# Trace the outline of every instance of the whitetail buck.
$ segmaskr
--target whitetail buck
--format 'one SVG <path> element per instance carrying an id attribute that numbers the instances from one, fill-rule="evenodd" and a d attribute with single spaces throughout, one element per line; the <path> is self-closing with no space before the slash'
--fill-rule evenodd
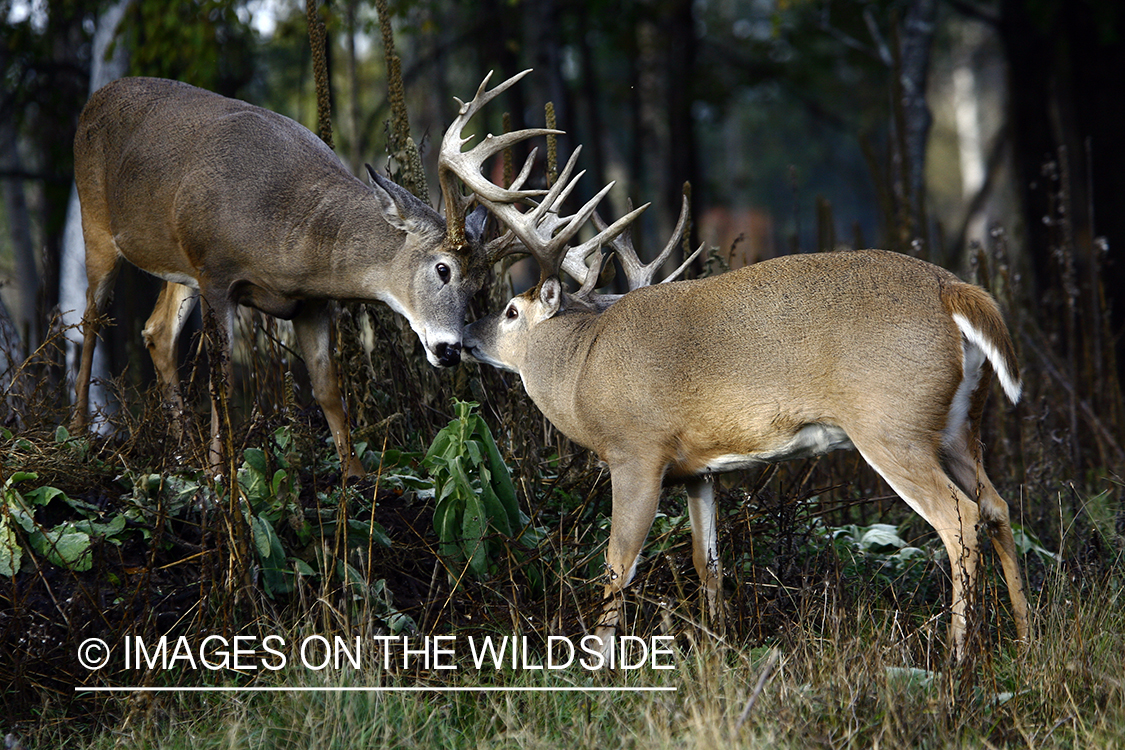
<path id="1" fill-rule="evenodd" d="M 1028 610 L 1006 504 L 982 469 L 979 427 L 992 367 L 1008 397 L 1016 403 L 1022 390 L 1011 338 L 992 297 L 937 266 L 896 253 L 872 250 L 781 257 L 711 278 L 652 286 L 627 242 L 614 243 L 636 289 L 612 302 L 590 299 L 589 277 L 578 295 L 564 294 L 558 275 L 563 249 L 546 246 L 552 232 L 525 225 L 520 233 L 545 270 L 538 287 L 512 299 L 505 308 L 467 327 L 464 343 L 467 356 L 519 374 L 527 391 L 546 417 L 571 440 L 596 452 L 612 473 L 612 527 L 606 555 L 606 603 L 596 630 L 604 645 L 623 622 L 622 591 L 632 578 L 665 481 L 686 482 L 694 561 L 713 614 L 720 604 L 722 572 L 718 551 L 712 474 L 854 447 L 909 505 L 936 529 L 947 549 L 952 569 L 952 639 L 955 654 L 963 654 L 967 597 L 978 563 L 977 524 L 987 530 L 999 555 L 1010 594 L 1018 638 L 1028 639 Z M 498 215 L 506 224 L 532 221 L 501 206 Z"/>
<path id="2" fill-rule="evenodd" d="M 445 133 L 438 160 L 446 217 L 369 168 L 370 187 L 351 175 L 328 146 L 301 124 L 273 112 L 174 81 L 128 77 L 108 84 L 93 95 L 81 115 L 75 141 L 75 177 L 80 198 L 88 281 L 81 366 L 77 377 L 74 427 L 83 428 L 88 420 L 88 387 L 98 329 L 123 258 L 165 281 L 156 306 L 144 329 L 144 339 L 179 420 L 184 410 L 176 371 L 176 341 L 198 298 L 218 328 L 212 352 L 229 383 L 229 350 L 233 311 L 239 303 L 292 322 L 316 397 L 327 418 L 345 472 L 356 477 L 364 470 L 352 451 L 330 338 L 330 300 L 382 300 L 407 318 L 434 366 L 458 364 L 467 300 L 481 287 L 493 259 L 512 249 L 481 242 L 484 211 L 465 218 L 470 196 L 462 196 L 452 171 L 478 175 L 486 158 L 524 138 L 557 131 L 533 129 L 492 137 L 463 154 L 462 129 L 478 110 L 529 72 L 525 71 L 487 92 L 487 77 Z M 221 468 L 219 392 L 226 384 L 212 383 L 211 472 Z M 487 186 L 494 201 L 519 200 L 544 193 Z"/>

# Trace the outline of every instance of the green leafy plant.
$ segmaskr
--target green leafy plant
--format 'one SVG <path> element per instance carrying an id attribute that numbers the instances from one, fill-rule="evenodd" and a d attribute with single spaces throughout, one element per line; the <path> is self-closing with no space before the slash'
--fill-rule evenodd
<path id="1" fill-rule="evenodd" d="M 859 568 L 864 561 L 874 563 L 880 576 L 892 580 L 906 573 L 928 555 L 923 549 L 911 545 L 902 539 L 898 527 L 888 524 L 878 523 L 868 526 L 860 526 L 853 524 L 828 529 L 824 532 L 833 542 L 839 556 L 845 563 L 845 569 Z"/>
<path id="2" fill-rule="evenodd" d="M 288 555 L 278 531 L 283 522 L 291 529 L 302 546 L 313 536 L 312 525 L 305 519 L 298 502 L 299 483 L 287 457 L 291 436 L 284 427 L 274 432 L 268 448 L 247 448 L 243 453 L 243 462 L 236 474 L 239 488 L 246 500 L 247 506 L 244 511 L 250 527 L 261 574 L 261 583 L 266 594 L 271 598 L 293 592 L 296 574 L 312 574 L 313 570 L 304 560 Z"/>
<path id="3" fill-rule="evenodd" d="M 486 577 L 502 550 L 503 540 L 517 540 L 531 547 L 537 542 L 526 517 L 519 509 L 509 471 L 483 418 L 474 411 L 480 404 L 454 400 L 456 416 L 434 439 L 422 462 L 432 479 L 436 503 L 433 522 L 441 544 L 441 552 L 447 559 L 467 566 L 470 572 L 480 578 Z"/>
<path id="4" fill-rule="evenodd" d="M 118 513 L 103 520 L 101 510 L 86 502 L 68 497 L 63 491 L 55 487 L 45 486 L 22 491 L 18 485 L 38 479 L 37 473 L 17 471 L 8 476 L 0 492 L 0 575 L 11 577 L 21 570 L 25 550 L 20 540 L 20 529 L 30 548 L 51 563 L 78 572 L 89 570 L 92 566 L 91 546 L 93 538 L 101 536 L 115 544 L 121 544 L 126 530 L 126 518 Z M 57 500 L 67 505 L 74 511 L 77 517 L 46 528 L 36 520 L 36 511 Z"/>

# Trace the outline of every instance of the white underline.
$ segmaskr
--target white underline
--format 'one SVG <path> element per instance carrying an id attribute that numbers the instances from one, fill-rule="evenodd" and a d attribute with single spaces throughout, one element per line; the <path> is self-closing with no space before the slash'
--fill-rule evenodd
<path id="1" fill-rule="evenodd" d="M 584 687 L 574 686 L 552 687 L 521 687 L 457 686 L 443 687 L 439 686 L 367 687 L 309 687 L 259 686 L 238 687 L 226 686 L 204 687 L 152 687 L 134 686 L 112 687 L 90 687 L 76 686 L 73 691 L 77 692 L 676 692 L 678 687 Z"/>

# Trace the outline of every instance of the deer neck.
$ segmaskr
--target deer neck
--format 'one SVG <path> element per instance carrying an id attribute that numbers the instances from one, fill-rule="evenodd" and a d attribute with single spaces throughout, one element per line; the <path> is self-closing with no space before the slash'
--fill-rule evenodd
<path id="1" fill-rule="evenodd" d="M 352 183 L 332 184 L 322 190 L 318 201 L 303 224 L 304 230 L 298 238 L 317 273 L 305 281 L 307 296 L 360 300 L 385 299 L 407 283 L 409 276 L 399 279 L 411 267 L 402 250 L 409 245 L 417 246 L 406 233 L 391 227 L 383 217 L 381 210 L 367 188 L 357 180 Z"/>
<path id="2" fill-rule="evenodd" d="M 535 326 L 530 333 L 523 361 L 518 369 L 527 392 L 549 421 L 572 440 L 587 447 L 590 446 L 586 431 L 578 415 L 577 405 L 587 357 L 597 338 L 599 314 L 590 311 L 576 310 L 563 312 Z"/>

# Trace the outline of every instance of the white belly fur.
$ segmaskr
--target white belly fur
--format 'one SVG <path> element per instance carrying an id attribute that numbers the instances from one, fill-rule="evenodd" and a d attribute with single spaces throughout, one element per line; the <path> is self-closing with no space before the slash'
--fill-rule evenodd
<path id="1" fill-rule="evenodd" d="M 718 473 L 748 468 L 763 463 L 773 463 L 793 459 L 817 456 L 839 449 L 851 449 L 855 447 L 843 429 L 835 426 L 819 424 L 809 424 L 802 428 L 786 443 L 772 450 L 754 454 L 723 454 L 709 459 L 702 473 Z"/>

